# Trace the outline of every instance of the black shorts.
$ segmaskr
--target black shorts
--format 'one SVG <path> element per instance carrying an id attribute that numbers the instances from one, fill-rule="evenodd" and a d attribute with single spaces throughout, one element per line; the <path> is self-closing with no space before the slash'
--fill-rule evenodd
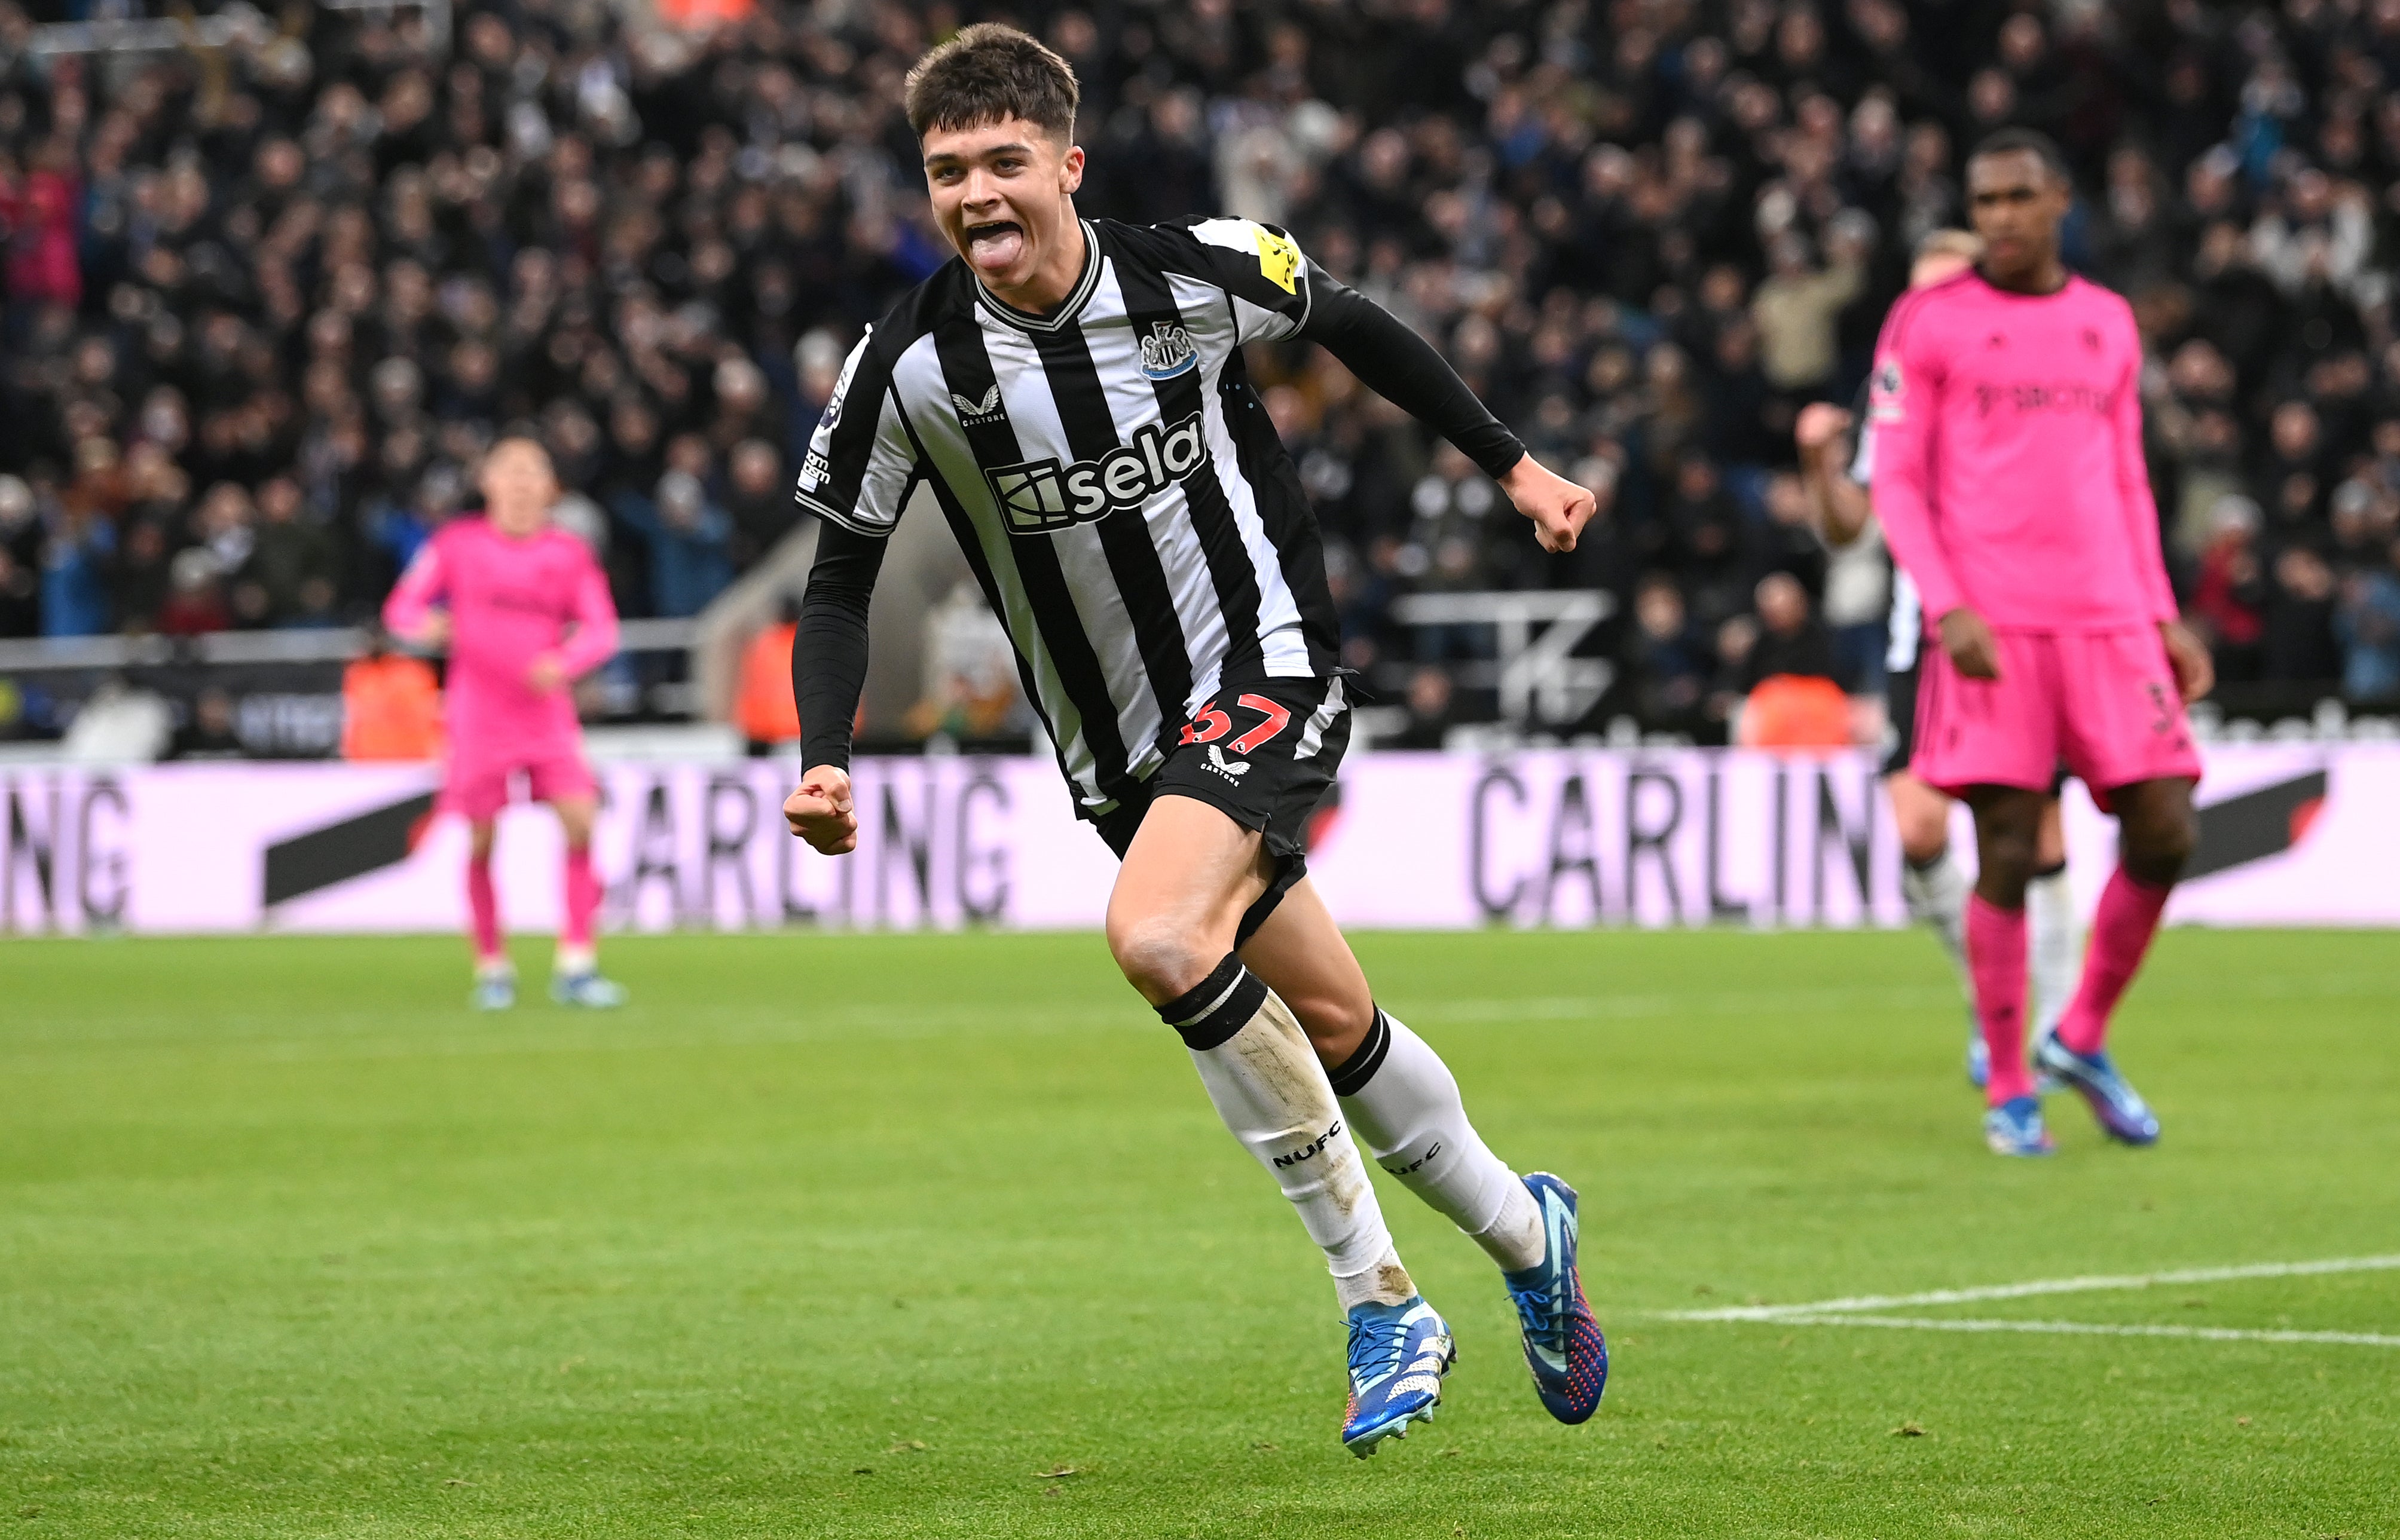
<path id="1" fill-rule="evenodd" d="M 1913 757 L 1919 674 L 1919 665 L 1913 661 L 1905 669 L 1889 671 L 1886 679 L 1887 714 L 1894 739 L 1882 763 L 1880 773 L 1887 776 L 1908 769 Z"/>
<path id="2" fill-rule="evenodd" d="M 1236 943 L 1247 941 L 1304 875 L 1308 826 L 1333 781 L 1350 736 L 1350 688 L 1343 676 L 1326 678 L 1271 678 L 1227 686 L 1180 729 L 1178 743 L 1153 775 L 1094 822 L 1101 837 L 1122 860 L 1153 799 L 1170 793 L 1207 802 L 1246 828 L 1261 833 L 1277 869 L 1268 891 L 1243 917 Z"/>

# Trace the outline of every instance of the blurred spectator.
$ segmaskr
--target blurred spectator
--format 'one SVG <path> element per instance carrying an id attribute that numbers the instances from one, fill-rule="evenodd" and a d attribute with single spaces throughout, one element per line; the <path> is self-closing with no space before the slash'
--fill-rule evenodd
<path id="1" fill-rule="evenodd" d="M 41 633 L 41 606 L 43 533 L 31 490 L 19 476 L 0 473 L 0 637 L 30 637 Z"/>
<path id="2" fill-rule="evenodd" d="M 2400 702 L 2400 541 L 2393 541 L 2384 566 L 2352 574 L 2343 581 L 2340 603 L 2333 622 L 2343 654 L 2343 692 L 2360 703 L 2385 704 Z"/>
<path id="3" fill-rule="evenodd" d="M 2331 568 L 2316 552 L 2303 545 L 2285 549 L 2273 562 L 2271 585 L 2266 601 L 2262 642 L 2264 667 L 2270 677 L 2332 684 L 2343 672 L 2333 631 L 2335 579 Z"/>
<path id="4" fill-rule="evenodd" d="M 1452 688 L 1449 674 L 1438 667 L 1421 667 L 1411 675 L 1407 699 L 1408 723 L 1398 733 L 1378 743 L 1378 746 L 1408 750 L 1437 750 L 1443 747 L 1452 726 Z"/>
<path id="5" fill-rule="evenodd" d="M 211 686 L 199 690 L 188 719 L 174 730 L 164 757 L 172 760 L 220 760 L 245 758 L 248 754 L 238 732 L 233 700 L 225 689 Z"/>
<path id="6" fill-rule="evenodd" d="M 1712 663 L 1707 647 L 1689 621 L 1681 593 L 1670 578 L 1656 573 L 1642 581 L 1635 598 L 1635 624 L 1622 664 L 1631 683 L 1636 719 L 1651 731 L 1697 731 Z"/>
<path id="7" fill-rule="evenodd" d="M 704 483 L 695 470 L 679 463 L 660 477 L 652 497 L 622 493 L 613 506 L 620 521 L 648 544 L 650 614 L 662 617 L 695 616 L 732 580 L 732 566 L 728 549 L 732 536 L 731 522 L 724 511 L 710 501 Z M 690 441 L 683 460 L 704 465 L 704 448 Z"/>
<path id="8" fill-rule="evenodd" d="M 1752 306 L 1762 341 L 1761 353 L 1766 379 L 1779 389 L 1802 393 L 1826 386 L 1833 375 L 1838 356 L 1834 323 L 1840 311 L 1855 298 L 1865 281 L 1856 225 L 1842 236 L 1829 266 L 1815 267 L 1806 238 L 1792 230 L 1778 236 L 1769 246 L 1770 275 L 1760 284 Z"/>
<path id="9" fill-rule="evenodd" d="M 2258 678 L 2263 663 L 2264 609 L 2266 595 L 2262 566 L 2256 545 L 2260 521 L 2257 506 L 2246 497 L 2230 495 L 2220 497 L 2214 511 L 2215 532 L 2202 553 L 2189 617 L 2214 652 L 2220 678 L 2230 683 L 2247 683 Z"/>
<path id="10" fill-rule="evenodd" d="M 1790 573 L 1774 572 L 1760 580 L 1756 590 L 1757 639 L 1744 658 L 1746 688 L 1752 689 L 1766 679 L 1780 675 L 1834 679 L 1834 651 L 1831 637 L 1812 612 L 1807 591 Z"/>

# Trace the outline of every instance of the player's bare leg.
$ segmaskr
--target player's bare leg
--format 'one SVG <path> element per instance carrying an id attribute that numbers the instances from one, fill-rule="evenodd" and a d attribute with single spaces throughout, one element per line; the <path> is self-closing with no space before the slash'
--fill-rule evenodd
<path id="1" fill-rule="evenodd" d="M 1417 1420 L 1429 1420 L 1453 1354 L 1447 1324 L 1420 1298 L 1397 1253 L 1362 1160 L 1316 1052 L 1290 1009 L 1234 952 L 1241 918 L 1268 890 L 1274 871 L 1261 837 L 1206 802 L 1168 793 L 1152 801 L 1128 848 L 1106 914 L 1108 945 L 1126 977 L 1184 1040 L 1202 1082 L 1225 1125 L 1274 1177 L 1324 1255 L 1349 1326 L 1349 1399 L 1343 1428 L 1343 1444 L 1361 1455 Z"/>
<path id="2" fill-rule="evenodd" d="M 2107 1051 L 2107 1034 L 2113 1010 L 2147 955 L 2167 900 L 2197 841 L 2191 781 L 2171 778 L 2138 783 L 2113 790 L 2109 799 L 2120 823 L 2120 864 L 2104 890 L 2093 921 L 2091 947 L 2076 994 L 2059 1025 L 2038 1043 L 2038 1062 L 2085 1097 L 2105 1133 L 2123 1143 L 2145 1146 L 2159 1138 L 2159 1121 L 2116 1069 Z"/>
<path id="3" fill-rule="evenodd" d="M 498 832 L 495 819 L 472 819 L 469 825 L 470 847 L 466 880 L 470 927 L 474 947 L 476 982 L 470 1000 L 476 1010 L 505 1010 L 514 1004 L 514 973 L 501 932 L 492 863 Z"/>
<path id="4" fill-rule="evenodd" d="M 588 793 L 555 797 L 551 804 L 561 824 L 565 848 L 561 930 L 554 960 L 552 993 L 560 1003 L 593 1008 L 609 1008 L 625 1003 L 624 988 L 598 974 L 593 926 L 603 890 L 593 869 L 591 848 L 598 810 L 597 798 Z"/>
<path id="5" fill-rule="evenodd" d="M 1969 788 L 1965 797 L 1974 813 L 1978 843 L 1979 873 L 1968 911 L 1967 942 L 1976 1008 L 1988 1056 L 1986 1140 L 1996 1152 L 2022 1155 L 2049 1153 L 2051 1147 L 2027 1065 L 2025 1006 L 2027 980 L 2025 892 L 2036 865 L 2045 795 L 2039 790 L 1986 785 Z"/>
<path id="6" fill-rule="evenodd" d="M 1376 1003 L 1356 958 L 1313 883 L 1304 879 L 1293 887 L 1240 951 L 1243 961 L 1291 1005 L 1327 1070 L 1352 1130 L 1384 1170 L 1472 1237 L 1499 1266 L 1519 1314 L 1526 1360 L 1543 1405 L 1563 1423 L 1581 1423 L 1595 1411 L 1606 1379 L 1606 1343 L 1584 1297 L 1577 1266 L 1578 1218 L 1575 1191 L 1547 1172 L 1521 1177 L 1491 1152 L 1468 1119 L 1455 1078 L 1429 1044 Z"/>

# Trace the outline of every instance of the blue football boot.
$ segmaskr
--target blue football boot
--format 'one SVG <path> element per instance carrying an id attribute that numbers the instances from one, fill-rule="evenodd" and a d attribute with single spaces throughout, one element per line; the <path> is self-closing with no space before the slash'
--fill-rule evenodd
<path id="1" fill-rule="evenodd" d="M 1522 1179 L 1542 1214 L 1547 1250 L 1543 1262 L 1532 1268 L 1502 1274 L 1520 1318 L 1524 1356 L 1540 1402 L 1560 1423 L 1580 1424 L 1594 1413 L 1604 1389 L 1608 1370 L 1606 1342 L 1585 1297 L 1576 1262 L 1579 1229 L 1576 1192 L 1553 1175 L 1537 1171 Z"/>
<path id="2" fill-rule="evenodd" d="M 2086 1056 L 2075 1053 L 2060 1042 L 2054 1029 L 2039 1040 L 2034 1056 L 2037 1067 L 2080 1095 L 2090 1106 L 2104 1133 L 2120 1142 L 2137 1147 L 2154 1144 L 2161 1134 L 2159 1121 L 2144 1100 L 2116 1069 L 2106 1052 Z"/>
<path id="3" fill-rule="evenodd" d="M 599 974 L 595 970 L 571 974 L 553 974 L 550 993 L 556 1003 L 573 1008 L 591 1009 L 612 1009 L 627 1004 L 628 993 L 622 986 Z"/>
<path id="4" fill-rule="evenodd" d="M 1986 1145 L 1994 1153 L 2025 1158 L 2053 1154 L 2055 1147 L 2044 1125 L 2039 1099 L 2033 1095 L 2019 1096 L 1987 1111 L 1984 1121 Z"/>
<path id="5" fill-rule="evenodd" d="M 470 996 L 470 1005 L 473 1010 L 487 1012 L 505 1010 L 513 1007 L 516 999 L 515 981 L 512 972 L 498 971 L 478 975 Z"/>
<path id="6" fill-rule="evenodd" d="M 1404 1438 L 1410 1422 L 1430 1422 L 1440 1399 L 1442 1379 L 1456 1357 L 1449 1327 L 1425 1301 L 1417 1295 L 1399 1306 L 1365 1302 L 1348 1311 L 1348 1393 L 1341 1438 L 1344 1447 L 1359 1458 L 1369 1457 L 1384 1438 Z"/>

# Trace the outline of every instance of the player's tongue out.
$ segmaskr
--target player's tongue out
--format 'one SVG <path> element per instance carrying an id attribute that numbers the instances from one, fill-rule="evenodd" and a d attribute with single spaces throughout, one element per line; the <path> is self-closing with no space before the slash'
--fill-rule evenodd
<path id="1" fill-rule="evenodd" d="M 1005 271 L 1018 260 L 1025 249 L 1025 235 L 1021 226 L 1012 222 L 993 222 L 971 226 L 966 230 L 966 253 L 970 262 L 980 273 L 995 275 Z"/>

